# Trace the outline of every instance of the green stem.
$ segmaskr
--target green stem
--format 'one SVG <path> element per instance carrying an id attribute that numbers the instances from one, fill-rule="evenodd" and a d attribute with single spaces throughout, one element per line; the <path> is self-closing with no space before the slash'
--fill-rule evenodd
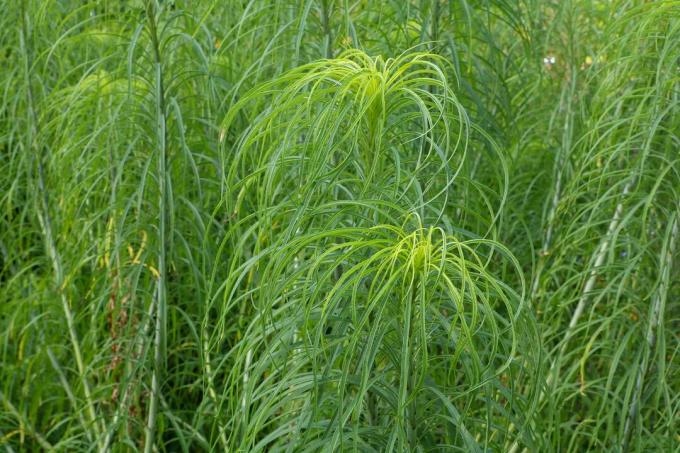
<path id="1" fill-rule="evenodd" d="M 414 322 L 414 307 L 416 300 L 416 295 L 418 288 L 418 279 L 417 276 L 413 281 L 404 315 L 405 329 L 403 333 L 402 344 L 401 372 L 399 393 L 400 395 L 400 405 L 403 409 L 404 413 L 404 421 L 406 425 L 408 448 L 411 451 L 415 451 L 416 445 L 416 428 L 417 424 L 416 409 L 417 405 L 414 396 L 416 389 L 416 377 L 412 369 L 412 363 L 416 360 L 414 347 L 412 339 L 412 329 Z M 407 404 L 408 398 L 413 399 Z"/>
<path id="2" fill-rule="evenodd" d="M 21 10 L 22 20 L 21 32 L 19 37 L 22 53 L 24 57 L 24 73 L 27 89 L 27 101 L 31 125 L 27 132 L 27 146 L 33 149 L 36 157 L 38 169 L 38 184 L 39 200 L 37 212 L 39 222 L 43 231 L 45 244 L 52 266 L 54 274 L 54 284 L 60 298 L 79 376 L 83 387 L 89 421 L 95 431 L 94 435 L 88 432 L 89 437 L 97 439 L 97 445 L 101 448 L 100 429 L 95 410 L 89 383 L 87 379 L 79 341 L 69 300 L 66 296 L 62 260 L 54 238 L 52 223 L 49 213 L 49 199 L 45 180 L 42 151 L 37 142 L 38 132 L 38 121 L 31 81 L 31 62 L 26 38 L 29 34 L 27 14 L 25 7 L 27 2 L 23 1 Z"/>
<path id="3" fill-rule="evenodd" d="M 533 301 L 537 296 L 540 284 L 542 273 L 545 267 L 545 262 L 551 246 L 556 213 L 560 202 L 565 168 L 569 160 L 573 132 L 573 117 L 572 104 L 576 87 L 576 82 L 575 71 L 572 71 L 572 75 L 566 95 L 566 111 L 563 128 L 561 144 L 556 154 L 554 171 L 556 175 L 550 207 L 545 223 L 546 227 L 546 231 L 543 243 L 539 253 L 537 268 L 532 284 L 531 291 L 531 300 Z"/>
<path id="4" fill-rule="evenodd" d="M 147 4 L 147 17 L 149 25 L 149 32 L 153 50 L 155 75 L 156 124 L 157 140 L 159 202 L 158 247 L 158 279 L 156 295 L 156 302 L 157 306 L 154 333 L 154 350 L 153 371 L 151 387 L 151 398 L 147 420 L 145 446 L 145 453 L 149 453 L 153 450 L 159 401 L 160 383 L 163 372 L 163 352 L 166 334 L 167 314 L 167 270 L 166 261 L 168 212 L 169 176 L 167 170 L 166 116 L 163 80 L 162 63 L 157 25 L 157 11 L 155 1 L 149 0 Z"/>
<path id="5" fill-rule="evenodd" d="M 650 356 L 656 345 L 656 332 L 662 323 L 667 294 L 670 284 L 670 277 L 676 245 L 676 241 L 679 234 L 680 212 L 680 205 L 673 219 L 670 235 L 662 250 L 660 261 L 660 282 L 654 296 L 654 300 L 651 309 L 646 334 L 646 340 L 643 346 L 643 354 L 642 361 L 637 370 L 636 383 L 624 429 L 624 433 L 621 448 L 623 452 L 629 451 L 629 445 L 633 427 L 639 412 L 640 398 L 644 385 L 644 380 L 649 368 Z"/>

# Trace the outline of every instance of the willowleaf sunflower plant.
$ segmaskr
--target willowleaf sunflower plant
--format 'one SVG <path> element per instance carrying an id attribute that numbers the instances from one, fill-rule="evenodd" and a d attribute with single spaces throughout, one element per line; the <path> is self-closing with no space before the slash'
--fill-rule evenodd
<path id="1" fill-rule="evenodd" d="M 646 1 L 288 0 L 21 0 L 3 2 L 0 26 L 0 451 L 448 452 L 453 451 L 673 451 L 678 448 L 680 263 L 680 4 L 677 0 Z"/>

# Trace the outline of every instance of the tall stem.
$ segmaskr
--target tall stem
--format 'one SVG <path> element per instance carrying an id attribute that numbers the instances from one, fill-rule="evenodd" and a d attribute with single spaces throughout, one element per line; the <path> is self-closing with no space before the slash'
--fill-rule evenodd
<path id="1" fill-rule="evenodd" d="M 43 165 L 44 155 L 43 157 L 44 147 L 38 146 L 38 121 L 31 81 L 31 69 L 32 63 L 27 41 L 29 31 L 28 14 L 26 10 L 26 0 L 21 2 L 21 32 L 19 37 L 23 58 L 24 79 L 26 83 L 27 102 L 30 126 L 27 130 L 27 147 L 33 149 L 33 155 L 37 161 L 38 199 L 39 199 L 37 213 L 39 222 L 43 231 L 45 246 L 52 265 L 54 276 L 54 285 L 59 295 L 67 326 L 68 333 L 72 346 L 76 365 L 83 389 L 89 421 L 95 433 L 88 433 L 89 437 L 94 437 L 101 448 L 100 427 L 98 422 L 81 352 L 80 344 L 76 330 L 74 318 L 66 292 L 62 261 L 54 238 L 52 221 L 49 212 L 49 197 L 45 180 L 45 173 Z"/>
<path id="2" fill-rule="evenodd" d="M 550 386 L 554 381 L 558 374 L 561 360 L 566 352 L 569 342 L 574 332 L 580 318 L 590 298 L 591 293 L 596 281 L 599 270 L 603 264 L 610 246 L 612 237 L 614 232 L 618 227 L 623 213 L 623 206 L 626 196 L 635 182 L 635 178 L 631 177 L 624 187 L 622 194 L 622 198 L 617 205 L 614 213 L 608 227 L 607 233 L 603 237 L 594 255 L 594 263 L 588 278 L 580 296 L 579 301 L 564 335 L 561 347 L 556 357 L 551 364 L 546 381 L 546 387 Z M 513 453 L 518 449 L 519 445 L 517 440 L 515 440 L 509 451 Z M 542 390 L 538 399 L 539 404 L 543 402 L 546 394 L 546 390 Z"/>
<path id="3" fill-rule="evenodd" d="M 408 448 L 411 452 L 416 450 L 416 428 L 417 424 L 416 411 L 417 404 L 414 398 L 407 405 L 408 398 L 413 398 L 416 391 L 416 377 L 413 371 L 413 364 L 416 359 L 415 348 L 412 339 L 412 333 L 414 321 L 414 308 L 416 301 L 416 296 L 418 289 L 418 277 L 416 276 L 413 280 L 404 313 L 404 321 L 405 329 L 403 333 L 399 392 L 400 398 L 400 404 L 404 418 L 403 422 L 406 424 L 406 428 Z"/>
<path id="4" fill-rule="evenodd" d="M 618 203 L 606 234 L 601 241 L 596 253 L 594 263 L 588 279 L 581 294 L 579 301 L 570 321 L 559 356 L 561 357 L 566 351 L 569 340 L 584 310 L 596 281 L 599 269 L 603 264 L 609 248 L 614 231 L 618 228 L 623 212 L 623 204 L 628 193 L 634 182 L 634 178 L 631 178 L 624 187 L 621 201 Z"/>
<path id="5" fill-rule="evenodd" d="M 168 221 L 168 205 L 169 177 L 166 166 L 167 154 L 166 117 L 162 63 L 157 25 L 157 10 L 155 0 L 149 0 L 147 4 L 147 15 L 149 31 L 154 59 L 155 79 L 155 99 L 157 154 L 157 166 L 159 197 L 158 206 L 159 212 L 158 235 L 158 275 L 156 297 L 157 306 L 154 333 L 154 354 L 153 371 L 151 387 L 151 399 L 149 407 L 146 430 L 145 453 L 149 453 L 153 450 L 160 389 L 160 381 L 163 374 L 163 351 L 165 342 L 167 317 L 167 270 L 166 265 L 167 239 L 166 232 Z"/>
<path id="6" fill-rule="evenodd" d="M 628 450 L 633 427 L 639 412 L 640 398 L 649 366 L 650 357 L 656 346 L 656 332 L 661 324 L 663 317 L 668 289 L 670 285 L 670 275 L 675 253 L 677 238 L 679 234 L 680 212 L 680 204 L 672 221 L 670 235 L 662 250 L 660 258 L 660 282 L 655 293 L 646 330 L 646 340 L 643 346 L 643 352 L 642 361 L 637 370 L 635 387 L 625 425 L 621 449 L 624 453 Z"/>
<path id="7" fill-rule="evenodd" d="M 567 93 L 566 110 L 561 143 L 555 162 L 555 173 L 556 175 L 550 207 L 546 219 L 546 231 L 544 239 L 539 255 L 539 260 L 532 284 L 531 291 L 531 300 L 533 301 L 537 295 L 543 270 L 545 265 L 545 260 L 551 245 L 556 213 L 561 197 L 562 187 L 565 167 L 569 160 L 572 138 L 572 131 L 573 115 L 571 106 L 576 87 L 576 71 L 572 69 L 569 89 Z"/>

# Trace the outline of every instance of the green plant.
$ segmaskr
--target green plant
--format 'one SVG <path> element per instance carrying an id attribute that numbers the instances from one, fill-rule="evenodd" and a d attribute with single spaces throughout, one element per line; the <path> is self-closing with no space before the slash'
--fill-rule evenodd
<path id="1" fill-rule="evenodd" d="M 680 6 L 677 1 L 490 1 L 204 0 L 22 0 L 3 3 L 0 38 L 0 448 L 9 451 L 672 451 L 677 448 L 680 379 L 678 335 L 680 188 Z"/>

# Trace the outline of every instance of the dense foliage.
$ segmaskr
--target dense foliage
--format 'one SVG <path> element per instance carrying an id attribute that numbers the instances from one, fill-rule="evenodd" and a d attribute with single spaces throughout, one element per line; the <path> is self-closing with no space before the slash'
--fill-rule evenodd
<path id="1" fill-rule="evenodd" d="M 680 440 L 680 42 L 680 2 L 631 0 L 173 0 L 2 0 L 0 37 L 0 448 L 9 451 L 301 451 L 422 452 L 677 451 Z"/>

